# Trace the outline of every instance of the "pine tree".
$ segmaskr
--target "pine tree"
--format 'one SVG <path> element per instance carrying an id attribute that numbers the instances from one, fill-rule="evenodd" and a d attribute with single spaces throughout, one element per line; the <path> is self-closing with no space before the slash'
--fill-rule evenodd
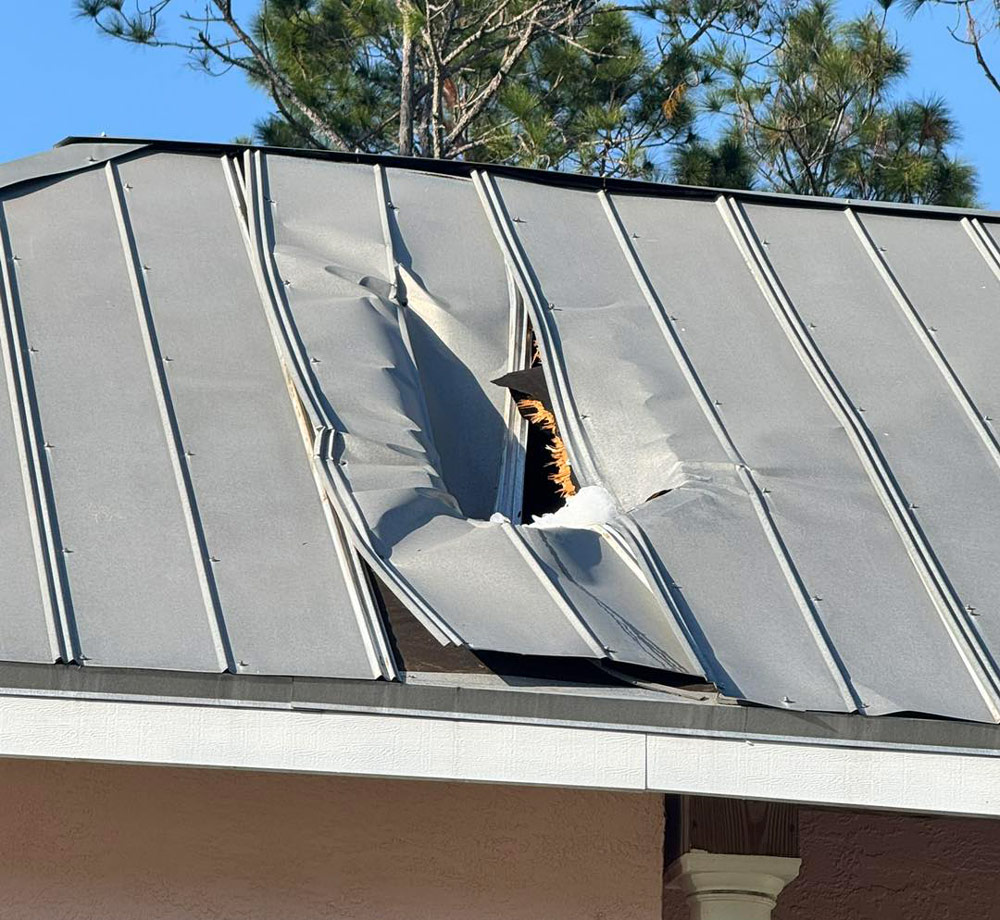
<path id="1" fill-rule="evenodd" d="M 254 127 L 254 139 L 268 144 L 410 154 L 581 170 L 602 175 L 657 176 L 668 161 L 668 152 L 685 141 L 695 116 L 694 96 L 709 76 L 702 53 L 712 40 L 754 35 L 770 27 L 758 0 L 642 0 L 623 4 L 598 0 L 263 0 L 247 22 L 238 19 L 231 0 L 211 0 L 200 15 L 184 11 L 181 0 L 77 0 L 78 11 L 111 37 L 136 44 L 182 51 L 209 74 L 239 71 L 271 97 L 276 111 Z"/>
<path id="2" fill-rule="evenodd" d="M 674 166 L 679 177 L 697 181 L 699 168 L 718 172 L 726 162 L 721 155 L 727 151 L 739 179 L 751 163 L 754 185 L 799 194 L 966 206 L 974 204 L 976 186 L 974 169 L 949 153 L 958 136 L 956 127 L 943 100 L 894 102 L 892 94 L 907 71 L 907 55 L 888 35 L 884 20 L 871 15 L 840 23 L 827 0 L 816 0 L 788 16 L 778 43 L 752 63 L 746 55 L 720 50 L 717 60 L 717 84 L 708 101 L 709 109 L 729 125 L 721 148 L 696 147 L 677 156 Z"/>

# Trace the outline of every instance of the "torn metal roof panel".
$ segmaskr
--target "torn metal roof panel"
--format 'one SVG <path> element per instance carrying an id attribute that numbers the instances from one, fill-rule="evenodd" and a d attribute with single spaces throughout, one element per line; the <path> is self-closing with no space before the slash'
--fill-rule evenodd
<path id="1" fill-rule="evenodd" d="M 999 451 L 992 427 L 1000 269 L 995 223 L 988 215 L 708 193 L 449 165 L 249 150 L 152 145 L 74 145 L 0 173 L 6 254 L 3 311 L 5 408 L 0 422 L 3 606 L 0 658 L 18 661 L 74 660 L 92 666 L 349 678 L 393 677 L 395 669 L 361 558 L 438 640 L 493 652 L 600 659 L 707 677 L 729 695 L 789 709 L 911 711 L 989 722 L 1000 714 L 996 646 Z M 529 366 L 528 318 L 540 346 L 547 387 L 578 485 L 604 487 L 614 508 L 588 526 L 539 529 L 519 522 L 526 431 L 509 392 L 489 381 Z"/>

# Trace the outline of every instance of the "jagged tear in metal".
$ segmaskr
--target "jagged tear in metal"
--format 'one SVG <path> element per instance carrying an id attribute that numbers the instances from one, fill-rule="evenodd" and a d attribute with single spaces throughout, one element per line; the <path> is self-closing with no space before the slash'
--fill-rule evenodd
<path id="1" fill-rule="evenodd" d="M 0 169 L 3 411 L 0 420 L 0 660 L 280 675 L 393 678 L 395 667 L 366 573 L 368 564 L 437 639 L 489 651 L 596 658 L 707 677 L 730 696 L 786 708 L 874 713 L 913 711 L 989 722 L 1000 716 L 1000 449 L 991 412 L 1000 419 L 1000 224 L 990 215 L 625 186 L 605 188 L 504 171 L 434 171 L 428 164 L 120 144 L 77 144 Z M 609 520 L 586 527 L 537 528 L 519 520 L 526 429 L 508 391 L 490 381 L 529 366 L 528 323 L 540 349 L 549 394 L 578 485 L 604 487 L 618 506 Z"/>

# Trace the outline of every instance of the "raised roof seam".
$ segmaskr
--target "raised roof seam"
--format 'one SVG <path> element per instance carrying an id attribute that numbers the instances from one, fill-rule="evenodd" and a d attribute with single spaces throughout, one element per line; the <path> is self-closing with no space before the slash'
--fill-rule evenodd
<path id="1" fill-rule="evenodd" d="M 988 451 L 995 465 L 1000 469 L 1000 444 L 984 420 L 983 414 L 978 408 L 928 329 L 872 237 L 868 229 L 852 209 L 846 209 L 846 215 L 851 226 L 876 269 L 917 336 L 925 348 Z"/>
<path id="2" fill-rule="evenodd" d="M 528 433 L 528 423 L 519 409 L 513 393 L 509 388 L 505 388 L 504 400 L 505 440 L 501 459 L 494 509 L 515 523 L 520 523 L 525 471 L 525 457 Z M 527 312 L 509 264 L 505 264 L 505 271 L 508 292 L 509 318 L 506 373 L 528 369 L 531 361 Z"/>
<path id="3" fill-rule="evenodd" d="M 550 392 L 560 432 L 565 440 L 572 468 L 581 485 L 601 485 L 601 478 L 593 458 L 593 451 L 580 421 L 559 346 L 558 332 L 549 317 L 550 309 L 543 296 L 540 286 L 531 269 L 529 261 L 511 224 L 501 195 L 489 173 L 475 171 L 473 177 L 480 199 L 495 237 L 520 291 L 525 300 L 548 379 L 551 383 Z"/>
<path id="4" fill-rule="evenodd" d="M 962 218 L 960 222 L 982 256 L 985 260 L 995 276 L 1000 280 L 1000 248 L 978 218 Z"/>
<path id="5" fill-rule="evenodd" d="M 7 383 L 23 483 L 41 596 L 46 616 L 46 629 L 53 660 L 73 661 L 80 654 L 59 546 L 55 507 L 52 497 L 37 407 L 33 394 L 33 383 L 20 311 L 14 261 L 4 209 L 0 201 L 0 326 L 0 343 L 6 368 Z"/>

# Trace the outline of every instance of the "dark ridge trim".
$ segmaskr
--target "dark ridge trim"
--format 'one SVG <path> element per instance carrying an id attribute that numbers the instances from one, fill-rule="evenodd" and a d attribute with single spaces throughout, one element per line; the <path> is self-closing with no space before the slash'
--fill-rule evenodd
<path id="1" fill-rule="evenodd" d="M 456 160 L 439 160 L 383 154 L 374 154 L 224 143 L 111 137 L 69 136 L 56 143 L 56 147 L 82 143 L 137 144 L 147 145 L 142 152 L 170 152 L 215 155 L 240 155 L 248 149 L 270 154 L 366 165 L 380 164 L 384 167 L 406 169 L 469 179 L 474 171 L 485 171 L 492 175 L 564 188 L 680 199 L 713 200 L 720 195 L 730 195 L 741 200 L 781 206 L 810 207 L 839 210 L 849 207 L 872 213 L 905 214 L 933 218 L 976 217 L 1000 221 L 1000 211 L 805 196 L 768 192 L 692 186 L 632 179 L 604 178 L 578 174 Z"/>

